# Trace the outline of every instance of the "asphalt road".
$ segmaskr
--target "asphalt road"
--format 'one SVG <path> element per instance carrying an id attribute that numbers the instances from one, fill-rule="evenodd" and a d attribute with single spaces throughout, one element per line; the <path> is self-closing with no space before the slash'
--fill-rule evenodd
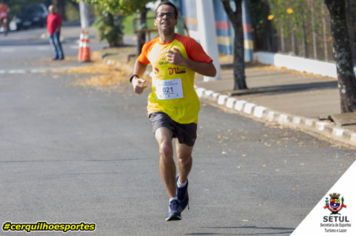
<path id="1" fill-rule="evenodd" d="M 33 28 L 33 29 L 10 32 L 7 36 L 0 34 L 0 70 L 25 69 L 43 67 L 52 67 L 63 66 L 67 64 L 66 61 L 55 61 L 54 64 L 51 60 L 54 56 L 53 50 L 46 35 L 48 29 L 44 28 Z M 70 58 L 77 58 L 79 48 L 78 41 L 81 30 L 79 26 L 73 25 L 75 26 L 68 26 L 62 27 L 61 31 L 62 47 L 67 60 Z M 90 43 L 90 47 L 92 51 L 102 49 L 106 44 L 98 41 L 95 37 L 96 33 L 95 29 L 91 28 L 89 29 Z M 41 60 L 42 64 L 38 64 L 38 61 L 34 60 Z M 73 66 L 73 60 L 68 64 Z M 78 62 L 76 66 L 80 65 Z"/>
<path id="2" fill-rule="evenodd" d="M 240 115 L 228 113 L 206 104 L 202 104 L 198 127 L 198 137 L 193 155 L 193 169 L 189 177 L 190 209 L 183 212 L 183 221 L 165 222 L 168 200 L 158 169 L 158 150 L 146 113 L 148 90 L 142 96 L 134 95 L 128 84 L 114 91 L 100 91 L 70 85 L 77 78 L 73 75 L 51 73 L 7 73 L 10 67 L 14 70 L 23 70 L 26 59 L 32 59 L 27 68 L 62 67 L 62 64 L 54 65 L 43 60 L 44 56 L 32 46 L 27 45 L 28 55 L 0 53 L 0 70 L 7 71 L 0 75 L 0 172 L 1 226 L 6 222 L 27 223 L 45 222 L 52 223 L 96 223 L 96 229 L 93 235 L 290 235 L 321 198 L 348 168 L 356 157 L 356 152 L 318 139 L 302 132 L 265 124 Z M 5 235 L 24 235 L 25 232 L 1 232 Z M 84 232 L 70 232 L 70 235 L 88 235 Z M 61 232 L 47 232 L 45 235 L 62 235 Z M 32 232 L 31 235 L 44 235 L 43 232 Z M 64 66 L 71 66 L 74 62 L 66 61 Z M 15 51 L 21 46 L 12 46 Z M 2 45 L 0 49 L 11 47 Z"/>

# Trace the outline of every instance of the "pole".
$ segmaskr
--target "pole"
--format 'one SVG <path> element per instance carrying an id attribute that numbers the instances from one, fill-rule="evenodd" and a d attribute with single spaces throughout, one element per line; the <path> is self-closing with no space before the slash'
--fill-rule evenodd
<path id="1" fill-rule="evenodd" d="M 244 37 L 244 60 L 249 62 L 254 60 L 253 59 L 253 46 L 252 27 L 251 20 L 250 5 L 250 1 L 248 0 L 243 0 L 242 3 L 242 18 Z"/>
<path id="2" fill-rule="evenodd" d="M 216 68 L 217 72 L 216 77 L 210 77 L 204 76 L 204 81 L 211 81 L 220 79 L 221 76 L 219 59 L 217 39 L 216 33 L 214 13 L 213 8 L 213 4 L 212 0 L 196 0 L 197 12 L 197 16 L 200 38 L 200 42 L 203 48 L 208 55 L 213 59 L 213 63 Z"/>
<path id="3" fill-rule="evenodd" d="M 84 29 L 85 29 L 89 28 L 90 24 L 89 26 L 89 18 L 88 13 L 87 4 L 82 1 L 79 2 L 80 12 L 81 28 Z"/>

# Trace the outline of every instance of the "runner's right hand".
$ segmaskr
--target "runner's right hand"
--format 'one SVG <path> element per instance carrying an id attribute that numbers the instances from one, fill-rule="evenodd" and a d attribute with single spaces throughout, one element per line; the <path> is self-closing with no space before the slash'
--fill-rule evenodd
<path id="1" fill-rule="evenodd" d="M 142 93 L 147 86 L 145 83 L 146 81 L 142 79 L 138 78 L 133 78 L 132 82 L 133 88 L 135 93 L 140 94 Z"/>

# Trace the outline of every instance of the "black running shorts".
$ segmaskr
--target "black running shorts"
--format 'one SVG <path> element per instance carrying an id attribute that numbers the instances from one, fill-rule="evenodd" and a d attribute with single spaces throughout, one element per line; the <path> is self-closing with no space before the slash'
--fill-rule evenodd
<path id="1" fill-rule="evenodd" d="M 197 125 L 196 123 L 184 124 L 180 124 L 174 121 L 166 114 L 162 112 L 155 112 L 151 114 L 150 113 L 149 118 L 150 122 L 151 120 L 153 135 L 157 129 L 161 127 L 165 127 L 173 131 L 173 138 L 178 138 L 179 143 L 184 144 L 188 146 L 194 146 L 195 141 L 197 136 Z"/>

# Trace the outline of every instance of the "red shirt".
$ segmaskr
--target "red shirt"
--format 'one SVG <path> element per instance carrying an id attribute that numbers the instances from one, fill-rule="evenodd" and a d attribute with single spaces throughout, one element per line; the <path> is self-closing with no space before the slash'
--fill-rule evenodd
<path id="1" fill-rule="evenodd" d="M 7 18 L 8 16 L 8 9 L 7 5 L 0 3 L 0 19 Z"/>
<path id="2" fill-rule="evenodd" d="M 49 32 L 50 35 L 52 35 L 58 27 L 58 26 L 62 24 L 62 21 L 60 15 L 56 13 L 52 14 L 49 14 L 47 20 L 47 28 Z"/>

